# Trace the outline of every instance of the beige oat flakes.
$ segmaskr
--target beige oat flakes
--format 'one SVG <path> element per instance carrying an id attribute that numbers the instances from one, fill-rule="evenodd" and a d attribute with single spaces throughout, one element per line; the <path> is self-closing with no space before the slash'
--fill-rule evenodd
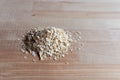
<path id="1" fill-rule="evenodd" d="M 40 60 L 44 60 L 48 58 L 52 58 L 53 60 L 57 60 L 62 57 L 66 57 L 65 56 L 67 53 L 71 44 L 72 40 L 69 36 L 70 36 L 65 30 L 58 28 L 53 27 L 50 27 L 46 28 L 42 30 L 36 29 L 38 28 L 33 29 L 25 34 L 22 40 L 23 41 L 22 50 L 21 48 L 22 52 L 26 52 L 29 53 L 35 57 L 37 56 L 35 55 L 38 55 Z"/>

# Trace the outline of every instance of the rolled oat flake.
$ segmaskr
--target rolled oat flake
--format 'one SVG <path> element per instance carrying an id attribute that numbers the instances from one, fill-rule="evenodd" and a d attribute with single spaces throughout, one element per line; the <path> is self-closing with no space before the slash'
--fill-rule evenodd
<path id="1" fill-rule="evenodd" d="M 36 55 L 38 56 L 40 60 L 45 60 L 49 58 L 50 60 L 50 58 L 54 60 L 61 59 L 59 58 L 65 57 L 65 56 L 67 53 L 71 43 L 72 39 L 70 38 L 68 33 L 66 33 L 68 32 L 64 30 L 59 28 L 51 27 L 47 27 L 49 28 L 45 28 L 41 30 L 37 28 L 31 30 L 25 34 L 22 40 L 23 44 L 22 45 L 22 50 L 27 52 L 35 57 L 36 57 Z"/>

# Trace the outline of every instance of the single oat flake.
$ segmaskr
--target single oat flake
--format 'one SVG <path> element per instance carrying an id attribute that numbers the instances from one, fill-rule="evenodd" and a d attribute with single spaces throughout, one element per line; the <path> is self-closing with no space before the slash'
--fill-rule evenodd
<path id="1" fill-rule="evenodd" d="M 65 55 L 66 55 L 71 44 L 72 39 L 70 38 L 68 33 L 64 30 L 59 28 L 51 27 L 47 27 L 49 28 L 45 28 L 42 30 L 40 30 L 36 28 L 37 29 L 33 29 L 26 33 L 23 38 L 22 41 L 23 42 L 22 49 L 21 48 L 22 52 L 27 52 L 35 57 L 38 56 L 40 60 L 45 60 L 49 58 L 52 58 L 53 60 L 57 60 L 63 57 L 65 57 Z"/>

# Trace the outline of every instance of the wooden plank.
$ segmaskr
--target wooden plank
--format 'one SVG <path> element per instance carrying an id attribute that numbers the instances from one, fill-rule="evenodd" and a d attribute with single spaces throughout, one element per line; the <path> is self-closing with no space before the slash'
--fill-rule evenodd
<path id="1" fill-rule="evenodd" d="M 74 80 L 72 79 L 79 80 L 107 80 L 105 79 L 114 80 L 120 80 L 120 45 L 119 40 L 120 42 L 120 4 L 120 0 L 64 0 L 0 0 L 0 80 L 20 80 L 24 79 L 27 80 Z M 50 60 L 43 61 L 39 61 L 37 57 L 34 59 L 38 62 L 34 63 L 32 61 L 33 57 L 30 55 L 26 55 L 28 59 L 24 59 L 25 54 L 23 54 L 18 50 L 20 50 L 20 46 L 21 42 L 16 39 L 21 39 L 22 35 L 26 32 L 30 30 L 32 28 L 38 26 L 43 26 L 41 27 L 53 26 L 65 29 L 73 32 L 73 37 L 74 35 L 75 37 L 74 32 L 79 31 L 83 32 L 82 33 L 81 37 L 82 37 L 81 41 L 77 41 L 79 42 L 73 44 L 73 52 L 68 54 L 66 57 L 56 61 Z M 81 50 L 76 50 L 77 46 L 81 48 Z"/>
<path id="2" fill-rule="evenodd" d="M 120 10 L 118 7 L 120 6 L 119 3 L 115 2 L 117 3 L 110 3 L 108 2 L 109 3 L 102 2 L 104 3 L 91 2 L 93 3 L 87 2 L 89 3 L 85 2 L 78 2 L 74 3 L 64 2 L 48 2 L 34 1 L 33 6 L 33 10 L 42 11 L 87 11 L 102 12 L 119 12 Z"/>

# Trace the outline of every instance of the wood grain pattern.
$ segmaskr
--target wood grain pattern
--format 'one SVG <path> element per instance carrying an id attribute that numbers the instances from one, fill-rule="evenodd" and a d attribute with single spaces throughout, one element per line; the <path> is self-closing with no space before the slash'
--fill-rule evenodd
<path id="1" fill-rule="evenodd" d="M 120 80 L 120 24 L 120 0 L 0 0 L 0 80 L 56 80 L 108 80 L 106 79 L 113 80 Z M 24 54 L 23 54 L 19 51 L 21 42 L 16 39 L 21 39 L 22 35 L 27 31 L 36 26 L 43 26 L 41 27 L 54 26 L 59 27 L 73 32 L 80 31 L 82 32 L 82 38 L 80 42 L 75 43 L 73 47 L 78 47 L 82 45 L 84 46 L 82 46 L 80 51 L 76 50 L 75 50 L 64 58 L 61 59 L 57 61 L 51 61 L 53 60 L 47 61 L 39 61 L 36 57 L 37 62 L 35 63 L 32 62 L 33 57 L 31 55 L 27 55 L 28 58 L 26 59 L 23 58 Z M 66 64 L 67 61 L 70 64 Z"/>

